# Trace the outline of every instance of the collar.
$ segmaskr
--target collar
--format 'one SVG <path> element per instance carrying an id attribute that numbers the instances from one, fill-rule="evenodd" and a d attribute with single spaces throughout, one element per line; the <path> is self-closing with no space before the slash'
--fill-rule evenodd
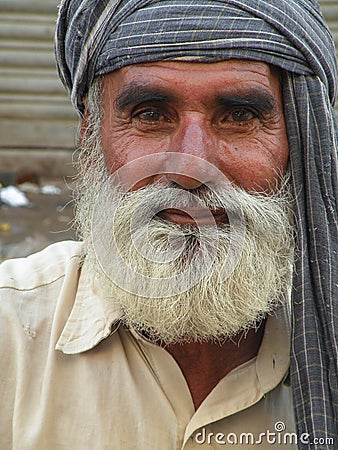
<path id="1" fill-rule="evenodd" d="M 88 262 L 85 258 L 82 268 L 78 263 L 76 274 L 66 274 L 65 281 L 59 300 L 62 305 L 66 296 L 70 295 L 71 283 L 74 277 L 80 272 L 78 284 L 75 288 L 76 290 L 74 303 L 70 314 L 57 343 L 55 349 L 61 351 L 65 354 L 75 354 L 87 351 L 93 348 L 100 342 L 118 329 L 122 315 L 122 311 L 111 299 L 107 299 L 102 295 L 97 278 L 89 268 Z"/>

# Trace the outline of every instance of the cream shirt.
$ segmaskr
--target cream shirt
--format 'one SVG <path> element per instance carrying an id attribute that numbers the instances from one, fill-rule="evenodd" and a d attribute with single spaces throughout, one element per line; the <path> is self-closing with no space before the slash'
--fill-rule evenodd
<path id="1" fill-rule="evenodd" d="M 276 446 L 288 449 L 295 448 L 294 420 L 290 385 L 287 381 L 289 362 L 289 335 L 288 316 L 284 307 L 268 319 L 261 347 L 257 356 L 229 373 L 214 389 L 196 411 L 186 382 L 177 364 L 166 350 L 147 341 L 132 330 L 128 330 L 119 322 L 120 312 L 112 303 L 105 300 L 98 293 L 93 276 L 86 268 L 86 262 L 81 268 L 82 244 L 74 242 L 63 242 L 52 245 L 41 252 L 27 258 L 7 261 L 0 266 L 0 450 L 153 450 L 245 448 L 270 448 Z"/>

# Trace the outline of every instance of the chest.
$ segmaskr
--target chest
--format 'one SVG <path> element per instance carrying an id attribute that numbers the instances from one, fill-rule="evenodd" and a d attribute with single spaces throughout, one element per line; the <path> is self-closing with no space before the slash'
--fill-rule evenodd
<path id="1" fill-rule="evenodd" d="M 282 383 L 268 393 L 263 394 L 257 381 L 254 366 L 249 364 L 237 372 L 230 374 L 215 387 L 196 411 L 193 404 L 189 389 L 182 374 L 173 359 L 161 349 L 149 352 L 132 343 L 115 336 L 114 343 L 109 339 L 93 351 L 77 355 L 64 355 L 53 351 L 48 357 L 44 370 L 38 373 L 28 362 L 18 384 L 14 401 L 6 403 L 9 409 L 13 408 L 13 421 L 1 438 L 1 448 L 11 448 L 15 450 L 43 450 L 47 448 L 93 450 L 159 450 L 221 449 L 227 444 L 243 449 L 243 439 L 258 441 L 261 448 L 270 448 L 271 444 L 266 440 L 269 432 L 269 439 L 284 439 L 284 433 L 276 431 L 277 423 L 283 422 L 286 432 L 294 433 L 291 393 L 290 388 Z M 294 448 L 290 443 L 287 448 Z"/>

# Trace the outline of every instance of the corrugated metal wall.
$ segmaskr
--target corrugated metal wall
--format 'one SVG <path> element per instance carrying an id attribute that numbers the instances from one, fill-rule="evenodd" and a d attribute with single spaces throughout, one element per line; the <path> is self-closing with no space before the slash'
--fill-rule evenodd
<path id="1" fill-rule="evenodd" d="M 61 149 L 73 147 L 77 121 L 76 116 L 65 94 L 65 90 L 57 77 L 53 52 L 53 41 L 58 0 L 0 0 L 0 147 L 11 148 L 57 148 Z"/>
<path id="2" fill-rule="evenodd" d="M 77 123 L 77 119 L 63 88 L 56 74 L 53 52 L 53 40 L 57 6 L 58 0 L 0 0 L 0 148 L 15 149 L 73 149 Z M 338 48 L 338 0 L 327 0 L 320 3 L 334 35 L 337 48 Z"/>

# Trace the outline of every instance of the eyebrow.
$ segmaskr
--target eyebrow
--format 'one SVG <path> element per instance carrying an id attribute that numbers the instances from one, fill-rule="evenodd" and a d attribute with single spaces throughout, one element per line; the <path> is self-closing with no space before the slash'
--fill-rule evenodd
<path id="1" fill-rule="evenodd" d="M 262 113 L 267 113 L 272 111 L 277 108 L 277 101 L 271 93 L 264 89 L 254 88 L 247 92 L 232 94 L 223 94 L 217 95 L 215 99 L 215 103 L 219 105 L 227 108 L 240 107 L 247 107 L 252 108 Z"/>
<path id="2" fill-rule="evenodd" d="M 166 102 L 173 101 L 173 96 L 169 93 L 162 89 L 154 88 L 145 85 L 140 83 L 135 82 L 128 85 L 120 92 L 115 101 L 115 107 L 118 111 L 123 112 L 127 107 L 151 101 Z"/>
<path id="3" fill-rule="evenodd" d="M 270 112 L 277 108 L 277 101 L 271 93 L 265 89 L 256 87 L 249 90 L 236 93 L 223 93 L 217 94 L 213 100 L 214 104 L 227 108 L 240 107 L 247 107 L 252 108 L 262 113 L 262 114 Z M 118 95 L 115 101 L 115 108 L 118 112 L 122 112 L 130 106 L 138 105 L 147 102 L 155 101 L 160 102 L 174 102 L 176 97 L 169 92 L 162 88 L 151 87 L 143 83 L 137 82 L 132 82 L 124 88 L 122 90 Z"/>

